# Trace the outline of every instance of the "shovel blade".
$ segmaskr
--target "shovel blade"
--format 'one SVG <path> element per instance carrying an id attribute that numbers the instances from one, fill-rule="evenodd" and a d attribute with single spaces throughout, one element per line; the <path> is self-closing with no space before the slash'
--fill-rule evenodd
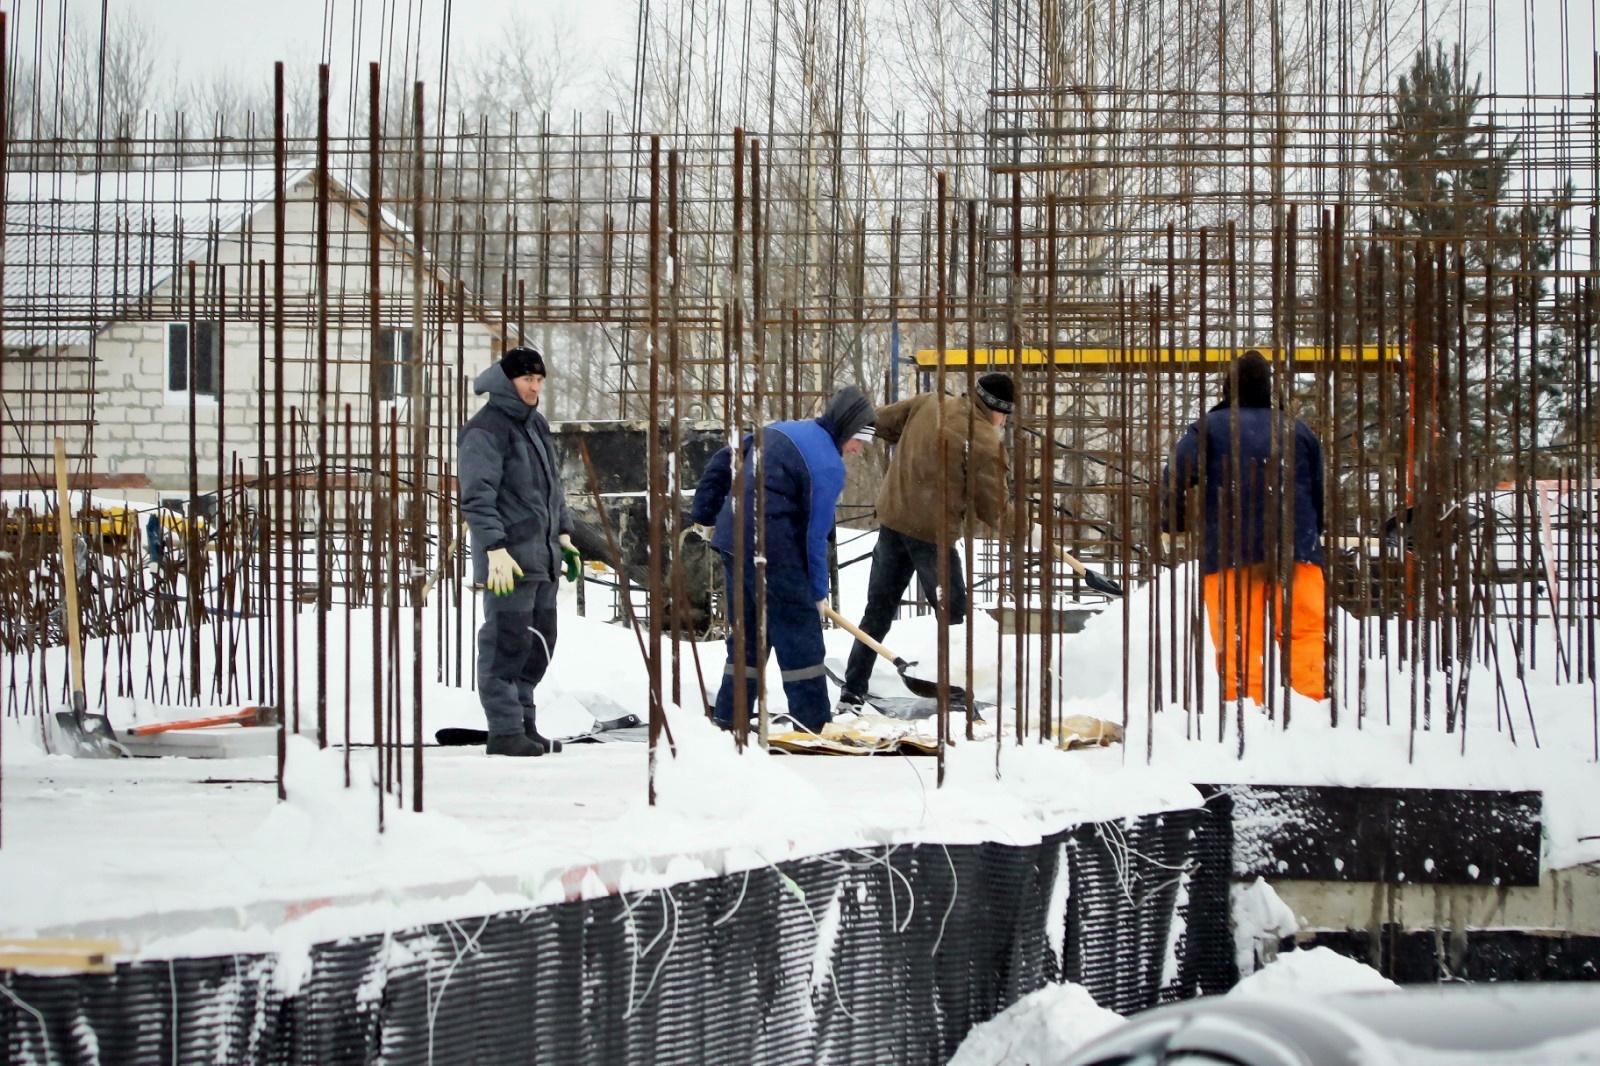
<path id="1" fill-rule="evenodd" d="M 1084 577 L 1086 583 L 1091 589 L 1112 597 L 1122 597 L 1124 593 L 1120 585 L 1094 570 L 1085 570 Z"/>
<path id="2" fill-rule="evenodd" d="M 908 672 L 915 663 L 908 663 L 903 660 L 897 660 L 895 664 L 903 683 L 910 692 L 917 696 L 929 698 L 937 698 L 938 686 L 936 682 L 913 676 Z M 948 688 L 950 699 L 954 701 L 964 701 L 966 697 L 965 689 L 952 683 Z"/>
<path id="3" fill-rule="evenodd" d="M 60 735 L 66 740 L 73 756 L 88 758 L 115 758 L 128 756 L 127 750 L 116 738 L 115 732 L 104 715 L 90 715 L 72 711 L 60 711 L 55 715 Z"/>

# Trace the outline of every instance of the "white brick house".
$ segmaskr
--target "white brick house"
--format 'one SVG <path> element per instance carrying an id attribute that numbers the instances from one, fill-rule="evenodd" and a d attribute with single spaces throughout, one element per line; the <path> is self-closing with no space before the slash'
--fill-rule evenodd
<path id="1" fill-rule="evenodd" d="M 331 469 L 360 468 L 371 447 L 364 429 L 375 408 L 380 424 L 398 423 L 401 456 L 410 453 L 413 387 L 420 396 L 432 471 L 452 447 L 461 389 L 504 345 L 502 330 L 448 274 L 425 260 L 420 268 L 405 226 L 385 209 L 373 233 L 365 193 L 334 177 L 327 182 L 327 226 L 318 227 L 317 172 L 301 165 L 286 175 L 281 295 L 276 292 L 275 172 L 269 167 L 237 167 L 93 174 L 13 173 L 6 176 L 3 311 L 0 329 L 0 488 L 53 486 L 52 440 L 66 438 L 74 485 L 117 491 L 148 502 L 255 476 L 274 446 L 271 427 L 261 456 L 262 424 L 276 424 L 274 382 L 281 371 L 284 431 L 292 417 L 299 427 L 294 465 L 303 470 L 316 463 L 315 414 L 321 387 L 329 419 L 325 459 Z M 374 332 L 372 248 L 376 238 L 377 328 Z M 355 433 L 344 432 L 347 406 Z"/>

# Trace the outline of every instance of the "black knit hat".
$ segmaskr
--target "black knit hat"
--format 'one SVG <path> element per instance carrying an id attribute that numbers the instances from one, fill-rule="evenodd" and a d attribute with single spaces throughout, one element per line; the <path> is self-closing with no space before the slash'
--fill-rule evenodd
<path id="1" fill-rule="evenodd" d="M 543 355 L 537 348 L 529 346 L 518 346 L 507 350 L 500 361 L 500 366 L 508 378 L 513 379 L 530 374 L 547 375 Z"/>
<path id="2" fill-rule="evenodd" d="M 979 377 L 975 383 L 976 397 L 990 410 L 1006 414 L 1013 413 L 1015 405 L 1015 386 L 1012 378 L 1007 374 L 992 372 Z"/>
<path id="3" fill-rule="evenodd" d="M 1236 397 L 1238 406 L 1244 408 L 1270 408 L 1273 404 L 1272 370 L 1269 362 L 1259 350 L 1250 349 L 1236 358 L 1229 367 L 1224 377 L 1222 395 L 1219 407 L 1231 407 Z"/>
<path id="4" fill-rule="evenodd" d="M 826 404 L 822 417 L 832 429 L 835 443 L 841 447 L 847 440 L 875 423 L 875 408 L 860 389 L 854 386 L 846 386 L 834 394 Z"/>

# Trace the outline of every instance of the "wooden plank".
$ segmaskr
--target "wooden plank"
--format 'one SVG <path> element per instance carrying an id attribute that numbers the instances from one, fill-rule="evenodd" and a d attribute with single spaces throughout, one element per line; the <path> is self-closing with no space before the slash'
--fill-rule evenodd
<path id="1" fill-rule="evenodd" d="M 111 939 L 80 939 L 48 938 L 0 939 L 0 971 L 48 969 L 84 973 L 111 973 L 116 969 L 111 957 L 123 951 L 122 942 Z"/>

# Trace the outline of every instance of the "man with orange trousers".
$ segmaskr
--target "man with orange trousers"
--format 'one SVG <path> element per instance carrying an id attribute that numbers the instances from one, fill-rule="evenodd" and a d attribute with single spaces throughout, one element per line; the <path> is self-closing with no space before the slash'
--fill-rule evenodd
<path id="1" fill-rule="evenodd" d="M 1316 701 L 1325 697 L 1325 592 L 1323 566 L 1324 484 L 1322 446 L 1311 428 L 1273 406 L 1272 367 L 1261 353 L 1251 349 L 1229 364 L 1221 401 L 1189 428 L 1177 444 L 1163 480 L 1167 487 L 1165 524 L 1174 532 L 1185 532 L 1194 520 L 1201 520 L 1203 593 L 1225 699 L 1236 700 L 1242 694 L 1264 705 L 1266 632 L 1269 625 L 1283 653 L 1292 689 Z"/>

